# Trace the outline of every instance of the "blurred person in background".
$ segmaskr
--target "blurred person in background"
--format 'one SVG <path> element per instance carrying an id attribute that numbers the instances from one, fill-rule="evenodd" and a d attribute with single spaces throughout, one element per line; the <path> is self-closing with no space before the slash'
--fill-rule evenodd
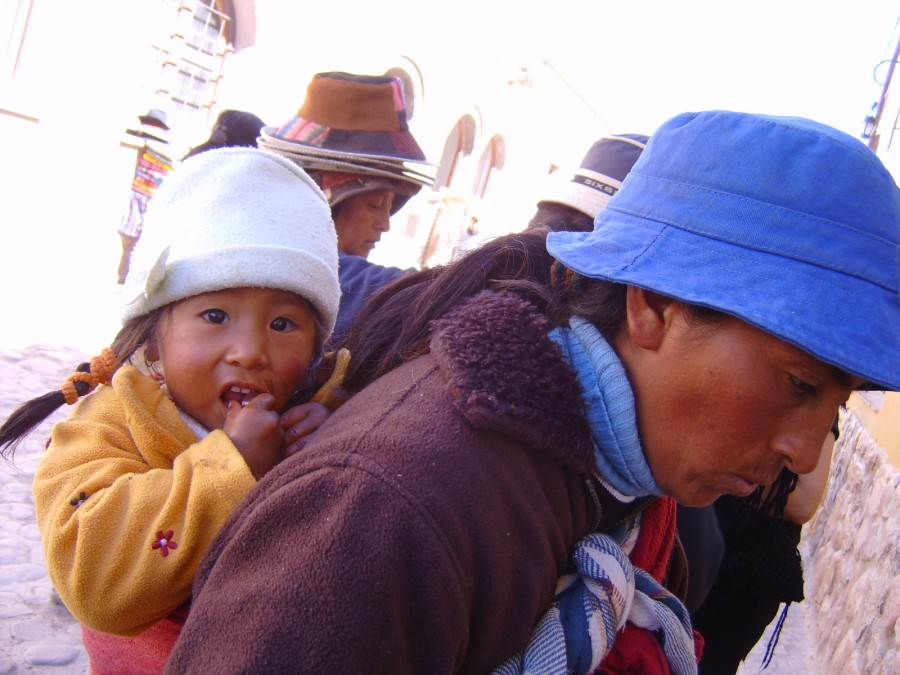
<path id="1" fill-rule="evenodd" d="M 145 212 L 149 201 L 164 178 L 173 167 L 173 162 L 163 150 L 169 142 L 167 136 L 170 129 L 166 122 L 167 116 L 164 111 L 157 109 L 150 109 L 146 114 L 139 116 L 139 125 L 135 128 L 126 129 L 126 134 L 141 139 L 144 144 L 137 149 L 137 157 L 131 185 L 128 206 L 118 229 L 121 241 L 122 251 L 117 272 L 117 284 L 123 284 L 127 275 L 131 254 L 141 234 Z"/>
<path id="2" fill-rule="evenodd" d="M 229 109 L 220 113 L 208 139 L 199 145 L 190 149 L 183 159 L 213 148 L 246 146 L 251 147 L 256 147 L 259 134 L 264 125 L 264 121 L 254 114 L 249 112 Z"/>

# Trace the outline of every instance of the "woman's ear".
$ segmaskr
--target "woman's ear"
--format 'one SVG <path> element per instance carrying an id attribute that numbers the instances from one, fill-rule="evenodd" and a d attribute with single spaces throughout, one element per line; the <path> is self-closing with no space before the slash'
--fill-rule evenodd
<path id="1" fill-rule="evenodd" d="M 626 296 L 626 318 L 629 338 L 636 346 L 649 350 L 657 350 L 661 344 L 664 336 L 672 324 L 672 318 L 677 307 L 682 304 L 678 301 L 651 291 L 629 285 Z"/>

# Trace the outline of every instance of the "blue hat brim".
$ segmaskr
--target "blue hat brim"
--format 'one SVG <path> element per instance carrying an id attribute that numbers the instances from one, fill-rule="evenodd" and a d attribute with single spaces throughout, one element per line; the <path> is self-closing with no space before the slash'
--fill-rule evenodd
<path id="1" fill-rule="evenodd" d="M 563 264 L 581 275 L 644 288 L 685 302 L 718 310 L 736 317 L 799 348 L 826 363 L 871 382 L 874 389 L 900 390 L 900 298 L 887 289 L 857 277 L 798 260 L 787 261 L 782 255 L 704 236 L 667 224 L 607 208 L 593 232 L 553 232 L 548 235 L 547 250 Z M 887 342 L 873 337 L 873 327 L 878 327 L 878 334 L 888 336 Z"/>

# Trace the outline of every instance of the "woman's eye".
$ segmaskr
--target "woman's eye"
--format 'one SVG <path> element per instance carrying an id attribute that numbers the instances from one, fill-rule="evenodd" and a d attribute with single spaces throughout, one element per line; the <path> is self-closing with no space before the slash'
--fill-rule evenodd
<path id="1" fill-rule="evenodd" d="M 804 398 L 815 395 L 817 390 L 815 385 L 809 383 L 795 376 L 791 375 L 790 378 L 792 388 L 795 395 L 799 398 Z"/>
<path id="2" fill-rule="evenodd" d="M 210 309 L 202 313 L 201 316 L 209 322 L 213 324 L 224 324 L 227 320 L 227 314 L 223 310 L 217 309 Z"/>
<path id="3" fill-rule="evenodd" d="M 296 324 L 292 320 L 285 317 L 278 317 L 270 324 L 271 328 L 277 332 L 285 332 L 294 328 L 296 328 Z"/>

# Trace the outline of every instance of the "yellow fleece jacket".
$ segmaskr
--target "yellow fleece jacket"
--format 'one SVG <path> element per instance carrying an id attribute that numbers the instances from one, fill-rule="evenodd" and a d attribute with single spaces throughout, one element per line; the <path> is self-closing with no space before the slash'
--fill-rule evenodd
<path id="1" fill-rule="evenodd" d="M 155 381 L 130 365 L 119 368 L 110 386 L 103 386 L 77 403 L 68 419 L 53 426 L 50 445 L 39 462 L 33 484 L 36 511 L 50 577 L 66 606 L 78 620 L 94 630 L 120 635 L 135 635 L 162 619 L 190 597 L 192 583 L 202 557 L 232 510 L 257 482 L 240 454 L 223 430 L 215 430 L 199 441 L 182 419 L 174 403 Z"/>

